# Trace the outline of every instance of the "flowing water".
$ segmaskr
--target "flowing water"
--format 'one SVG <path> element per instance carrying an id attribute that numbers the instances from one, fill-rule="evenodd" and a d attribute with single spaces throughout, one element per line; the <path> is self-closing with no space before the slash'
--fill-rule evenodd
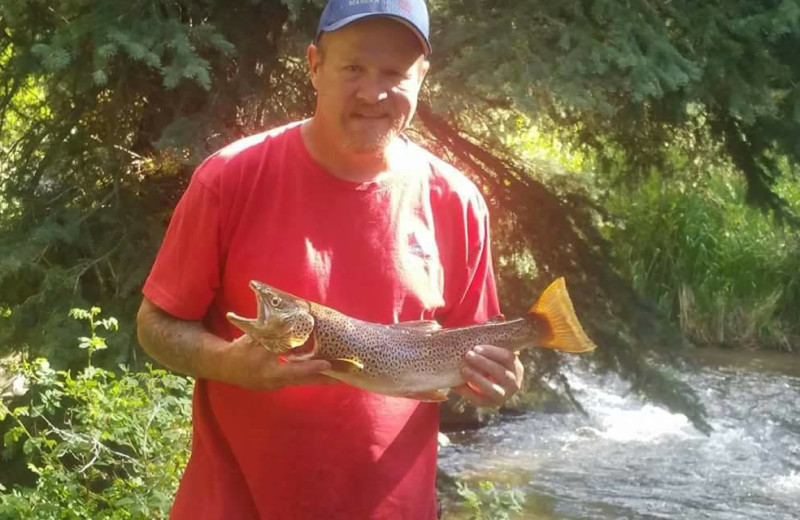
<path id="1" fill-rule="evenodd" d="M 526 495 L 525 512 L 519 518 L 564 519 L 678 519 L 767 520 L 800 519 L 800 356 L 785 354 L 756 354 L 703 350 L 698 353 L 699 369 L 680 377 L 697 391 L 706 408 L 713 431 L 706 435 L 695 429 L 686 417 L 645 401 L 627 391 L 627 386 L 617 378 L 591 375 L 576 364 L 567 368 L 568 379 L 588 414 L 531 414 L 501 421 L 480 431 L 451 434 L 452 446 L 440 449 L 440 467 L 449 475 L 468 482 L 487 480 L 521 490 Z M 449 507 L 445 520 L 467 517 Z"/>

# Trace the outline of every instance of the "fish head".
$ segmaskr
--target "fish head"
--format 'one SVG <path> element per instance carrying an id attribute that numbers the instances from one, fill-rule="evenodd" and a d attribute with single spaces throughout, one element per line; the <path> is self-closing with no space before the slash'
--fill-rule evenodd
<path id="1" fill-rule="evenodd" d="M 277 354 L 282 354 L 305 344 L 312 334 L 315 323 L 309 302 L 261 282 L 251 280 L 250 285 L 255 294 L 257 302 L 257 315 L 255 319 L 244 318 L 231 312 L 227 313 L 226 317 L 233 324 L 268 350 Z"/>

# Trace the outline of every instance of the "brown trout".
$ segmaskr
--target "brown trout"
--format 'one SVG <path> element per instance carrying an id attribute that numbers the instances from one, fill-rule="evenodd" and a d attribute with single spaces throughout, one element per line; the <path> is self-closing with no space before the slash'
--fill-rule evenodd
<path id="1" fill-rule="evenodd" d="M 386 325 L 372 323 L 352 318 L 330 308 L 297 297 L 257 281 L 249 283 L 257 298 L 257 318 L 247 319 L 228 312 L 227 319 L 268 350 L 289 360 L 322 359 L 330 361 L 333 368 L 323 374 L 368 391 L 426 401 L 443 401 L 447 396 L 441 391 L 464 383 L 460 370 L 465 354 L 475 346 L 485 344 L 498 346 L 517 352 L 526 347 L 543 347 L 574 353 L 591 351 L 596 347 L 585 333 L 578 321 L 563 278 L 559 278 L 546 289 L 525 317 L 504 322 L 502 317 L 485 324 L 455 328 L 442 328 L 436 321 L 417 321 Z M 310 339 L 312 349 L 302 348 Z"/>

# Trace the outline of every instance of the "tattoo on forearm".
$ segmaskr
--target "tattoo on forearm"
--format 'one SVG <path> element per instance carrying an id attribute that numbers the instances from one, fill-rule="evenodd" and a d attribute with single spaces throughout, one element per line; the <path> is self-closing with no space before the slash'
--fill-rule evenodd
<path id="1" fill-rule="evenodd" d="M 198 359 L 202 338 L 205 331 L 200 323 L 180 320 L 171 317 L 159 310 L 152 309 L 148 314 L 146 324 L 139 327 L 140 341 L 147 351 L 157 360 L 171 369 L 184 374 L 196 377 L 200 376 Z"/>

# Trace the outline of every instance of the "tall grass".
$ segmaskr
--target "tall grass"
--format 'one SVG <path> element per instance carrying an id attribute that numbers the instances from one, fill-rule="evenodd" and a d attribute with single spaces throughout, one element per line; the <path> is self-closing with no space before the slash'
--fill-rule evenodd
<path id="1" fill-rule="evenodd" d="M 602 232 L 611 242 L 616 266 L 638 292 L 653 300 L 696 343 L 800 351 L 800 232 L 773 221 L 771 217 L 745 203 L 745 180 L 711 140 L 698 148 L 692 139 L 676 134 L 674 143 L 665 143 L 669 153 L 658 171 L 652 166 L 650 178 L 626 174 L 629 163 L 603 161 L 596 151 L 569 145 L 570 139 L 547 125 L 543 131 L 525 117 L 496 117 L 492 120 L 501 144 L 529 164 L 546 163 L 550 167 L 534 168 L 539 179 L 551 185 L 567 183 L 585 193 L 611 214 L 611 219 L 601 221 Z M 796 214 L 800 214 L 800 168 L 785 158 L 774 158 L 785 174 L 775 188 Z M 499 268 L 525 269 L 527 275 L 536 276 L 535 260 L 507 254 L 499 258 Z M 610 157 L 614 146 L 602 153 Z"/>
<path id="2" fill-rule="evenodd" d="M 616 193 L 609 198 L 607 205 L 618 220 L 605 228 L 619 266 L 640 292 L 655 300 L 662 309 L 677 320 L 686 334 L 696 342 L 733 346 L 768 347 L 789 350 L 800 350 L 800 237 L 796 231 L 775 225 L 768 216 L 743 204 L 742 188 L 737 178 L 720 175 L 703 183 L 653 178 L 633 189 Z M 781 188 L 789 202 L 799 200 L 800 188 L 788 182 Z"/>

